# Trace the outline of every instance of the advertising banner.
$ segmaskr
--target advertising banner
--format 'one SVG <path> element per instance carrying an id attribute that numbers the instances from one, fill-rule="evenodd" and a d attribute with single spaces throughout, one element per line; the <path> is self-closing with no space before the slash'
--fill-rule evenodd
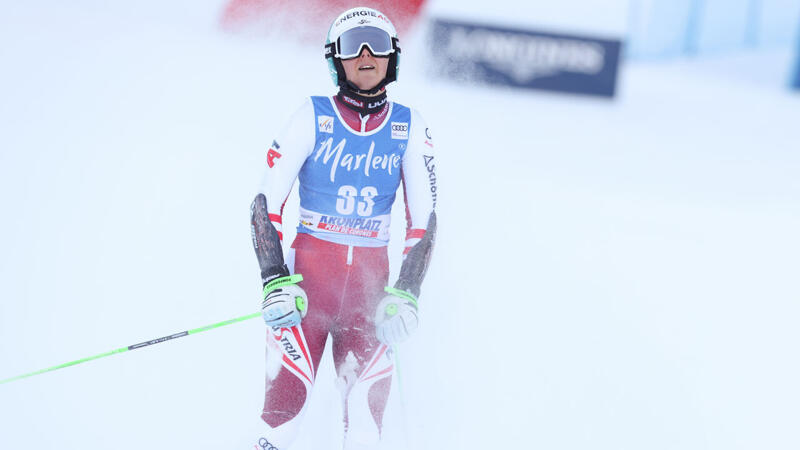
<path id="1" fill-rule="evenodd" d="M 621 41 L 617 40 L 501 27 L 436 19 L 432 24 L 430 44 L 433 57 L 432 65 L 440 75 L 457 80 L 472 81 L 515 87 L 612 97 L 615 93 L 621 47 Z"/>

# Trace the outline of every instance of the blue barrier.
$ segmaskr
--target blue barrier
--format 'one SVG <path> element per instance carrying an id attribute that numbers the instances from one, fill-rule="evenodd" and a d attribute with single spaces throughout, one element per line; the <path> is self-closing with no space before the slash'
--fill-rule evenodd
<path id="1" fill-rule="evenodd" d="M 747 48 L 773 48 L 779 46 L 790 46 L 794 44 L 800 10 L 800 0 L 630 0 L 630 27 L 626 55 L 635 58 L 655 58 L 667 56 L 713 54 L 721 51 L 740 50 Z"/>
<path id="2" fill-rule="evenodd" d="M 792 83 L 792 87 L 795 89 L 800 90 L 800 20 L 798 26 L 798 34 L 796 51 L 795 62 L 794 75 Z"/>

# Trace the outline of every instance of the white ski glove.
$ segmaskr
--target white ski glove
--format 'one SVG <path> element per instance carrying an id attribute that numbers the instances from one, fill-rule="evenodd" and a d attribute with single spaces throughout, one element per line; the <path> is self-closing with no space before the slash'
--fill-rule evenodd
<path id="1" fill-rule="evenodd" d="M 380 342 L 390 346 L 404 341 L 418 328 L 417 301 L 414 295 L 404 290 L 388 287 L 383 290 L 390 294 L 382 299 L 378 306 L 375 317 L 376 333 Z"/>
<path id="2" fill-rule="evenodd" d="M 296 274 L 275 279 L 264 286 L 263 293 L 262 314 L 266 324 L 271 327 L 288 328 L 298 325 L 307 314 L 308 304 L 307 296 L 304 290 L 296 284 L 304 279 L 301 274 Z"/>

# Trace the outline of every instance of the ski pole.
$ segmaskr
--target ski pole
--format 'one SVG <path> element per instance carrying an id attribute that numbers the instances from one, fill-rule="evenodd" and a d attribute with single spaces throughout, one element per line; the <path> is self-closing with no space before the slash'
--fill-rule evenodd
<path id="1" fill-rule="evenodd" d="M 398 345 L 393 345 L 392 349 L 394 353 L 394 361 L 397 378 L 398 393 L 400 398 L 400 414 L 402 420 L 404 444 L 407 448 L 413 448 L 409 443 L 410 428 L 408 421 L 408 414 L 406 408 L 406 398 L 404 394 L 403 381 L 399 360 L 399 354 L 397 350 Z"/>
<path id="2" fill-rule="evenodd" d="M 240 322 L 261 316 L 261 312 L 254 313 L 201 327 L 200 327 L 139 343 L 116 349 L 103 353 L 72 361 L 33 372 L 6 379 L 0 380 L 0 384 L 3 384 L 49 372 L 76 365 L 86 362 L 129 351 L 168 341 L 174 339 L 198 333 Z"/>

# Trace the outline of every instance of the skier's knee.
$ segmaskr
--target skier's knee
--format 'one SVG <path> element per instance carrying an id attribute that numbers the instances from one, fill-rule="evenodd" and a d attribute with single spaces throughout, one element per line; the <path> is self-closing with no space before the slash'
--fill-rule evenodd
<path id="1" fill-rule="evenodd" d="M 285 370 L 282 370 L 276 379 L 271 381 L 268 388 L 261 417 L 263 421 L 273 428 L 279 427 L 301 415 L 302 411 L 305 409 L 308 398 L 307 388 L 297 377 Z"/>

